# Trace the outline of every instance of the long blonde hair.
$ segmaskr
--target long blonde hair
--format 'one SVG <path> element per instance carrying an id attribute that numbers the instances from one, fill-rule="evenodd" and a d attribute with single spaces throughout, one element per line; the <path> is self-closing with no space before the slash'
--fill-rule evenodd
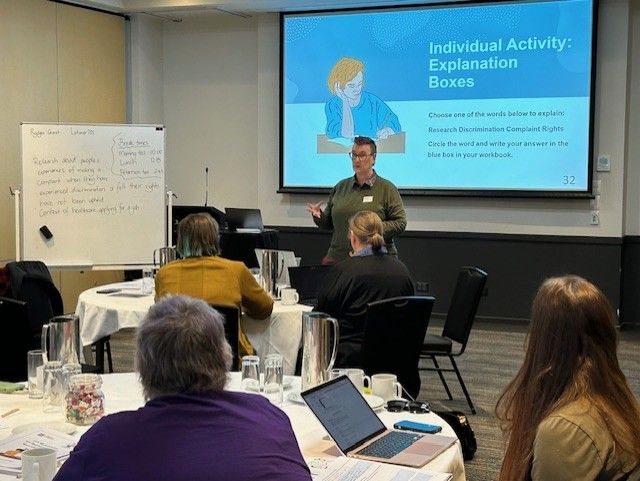
<path id="1" fill-rule="evenodd" d="M 514 379 L 508 385 L 496 404 L 496 414 L 508 439 L 507 447 L 499 478 L 502 481 L 529 481 L 533 454 L 533 447 L 538 426 L 551 413 L 581 398 L 585 398 L 605 423 L 618 449 L 640 460 L 640 408 L 626 381 L 617 359 L 617 336 L 613 311 L 606 297 L 596 286 L 577 276 L 549 278 L 541 285 L 533 302 L 530 328 L 524 362 Z"/>

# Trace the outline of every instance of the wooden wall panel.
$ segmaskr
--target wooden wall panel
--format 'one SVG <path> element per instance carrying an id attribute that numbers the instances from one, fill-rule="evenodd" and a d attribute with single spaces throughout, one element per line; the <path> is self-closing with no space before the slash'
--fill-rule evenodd
<path id="1" fill-rule="evenodd" d="M 23 121 L 57 121 L 57 109 L 56 10 L 55 4 L 41 0 L 7 0 L 0 2 L 0 47 L 0 91 L 2 95 L 0 102 L 0 176 L 2 180 L 0 197 L 0 261 L 14 260 L 15 256 L 15 226 L 13 198 L 8 193 L 7 185 L 19 185 L 21 173 L 19 130 L 19 123 Z"/>
<path id="2" fill-rule="evenodd" d="M 58 76 L 59 122 L 122 123 L 126 122 L 124 19 L 120 17 L 62 4 L 58 4 L 57 36 L 58 52 Z"/>
<path id="3" fill-rule="evenodd" d="M 3 189 L 20 183 L 21 168 L 20 163 L 19 123 L 23 121 L 52 122 L 125 123 L 126 117 L 124 18 L 45 0 L 1 0 L 0 5 L 0 47 L 0 90 L 3 94 L 0 104 L 0 175 Z M 74 311 L 78 293 L 97 284 L 116 281 L 122 279 L 122 272 L 54 271 L 52 275 L 63 296 L 65 312 Z M 0 262 L 15 259 L 15 238 L 13 197 L 0 194 Z M 78 226 L 79 234 L 83 226 Z"/>
<path id="4" fill-rule="evenodd" d="M 126 123 L 126 116 L 124 18 L 62 4 L 57 4 L 58 88 L 59 122 L 114 123 Z M 64 270 L 59 272 L 59 288 L 61 292 L 66 312 L 75 311 L 78 295 L 87 288 L 111 282 L 122 280 L 123 275 L 121 271 L 80 271 Z M 83 226 L 78 226 L 80 233 Z"/>

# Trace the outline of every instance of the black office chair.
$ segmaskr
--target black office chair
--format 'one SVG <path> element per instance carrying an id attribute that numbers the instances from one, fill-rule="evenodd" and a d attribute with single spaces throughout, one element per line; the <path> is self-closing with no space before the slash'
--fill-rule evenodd
<path id="1" fill-rule="evenodd" d="M 27 379 L 27 353 L 32 347 L 32 339 L 27 310 L 27 303 L 23 301 L 8 298 L 4 297 L 0 297 L 0 318 L 3 322 L 2 323 L 3 334 L 0 338 L 0 380 L 14 382 L 23 381 Z"/>
<path id="2" fill-rule="evenodd" d="M 12 297 L 27 303 L 26 309 L 32 338 L 30 345 L 30 349 L 39 349 L 42 325 L 46 323 L 53 317 L 63 314 L 63 302 L 60 293 L 54 284 L 47 266 L 42 261 L 16 261 L 7 263 L 11 283 Z"/>
<path id="3" fill-rule="evenodd" d="M 408 394 L 415 400 L 420 390 L 420 378 L 418 368 L 422 344 L 429 322 L 435 298 L 426 296 L 404 296 L 376 301 L 368 304 L 366 325 L 364 334 L 363 353 L 363 368 L 368 375 L 379 373 L 389 373 L 396 374 L 400 383 Z"/>
<path id="4" fill-rule="evenodd" d="M 420 355 L 421 359 L 431 359 L 435 367 L 431 368 L 420 368 L 420 370 L 437 371 L 449 399 L 453 398 L 442 372 L 455 372 L 472 413 L 476 415 L 476 411 L 454 358 L 464 353 L 477 310 L 487 278 L 487 273 L 476 267 L 462 267 L 459 273 L 442 334 L 438 336 L 429 334 L 424 337 L 424 341 Z M 452 368 L 446 368 L 440 367 L 436 358 L 445 356 L 450 359 Z M 460 346 L 457 351 L 453 351 L 453 342 L 457 342 Z"/>
<path id="5" fill-rule="evenodd" d="M 211 304 L 209 305 L 222 314 L 225 319 L 224 328 L 225 332 L 225 336 L 230 345 L 232 350 L 233 358 L 231 370 L 234 371 L 239 371 L 239 331 L 240 327 L 239 323 L 240 319 L 240 309 L 236 306 L 230 306 Z"/>

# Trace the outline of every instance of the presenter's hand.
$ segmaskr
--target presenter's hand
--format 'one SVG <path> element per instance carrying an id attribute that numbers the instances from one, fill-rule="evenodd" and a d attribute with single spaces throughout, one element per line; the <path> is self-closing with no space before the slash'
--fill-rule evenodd
<path id="1" fill-rule="evenodd" d="M 306 210 L 313 216 L 317 218 L 320 218 L 322 213 L 321 208 L 321 206 L 323 202 L 319 202 L 317 203 L 307 203 L 306 206 Z"/>

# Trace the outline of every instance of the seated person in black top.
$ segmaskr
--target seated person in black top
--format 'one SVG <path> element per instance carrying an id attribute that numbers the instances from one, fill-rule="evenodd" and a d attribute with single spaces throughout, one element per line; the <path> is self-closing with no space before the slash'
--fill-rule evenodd
<path id="1" fill-rule="evenodd" d="M 335 367 L 362 367 L 361 355 L 366 319 L 367 304 L 374 301 L 395 297 L 413 295 L 414 287 L 406 266 L 394 256 L 388 255 L 384 242 L 382 221 L 376 213 L 368 211 L 359 211 L 349 221 L 349 237 L 353 251 L 351 257 L 336 264 L 328 274 L 318 297 L 318 303 L 315 310 L 326 313 L 339 320 L 340 335 L 337 357 Z"/>

